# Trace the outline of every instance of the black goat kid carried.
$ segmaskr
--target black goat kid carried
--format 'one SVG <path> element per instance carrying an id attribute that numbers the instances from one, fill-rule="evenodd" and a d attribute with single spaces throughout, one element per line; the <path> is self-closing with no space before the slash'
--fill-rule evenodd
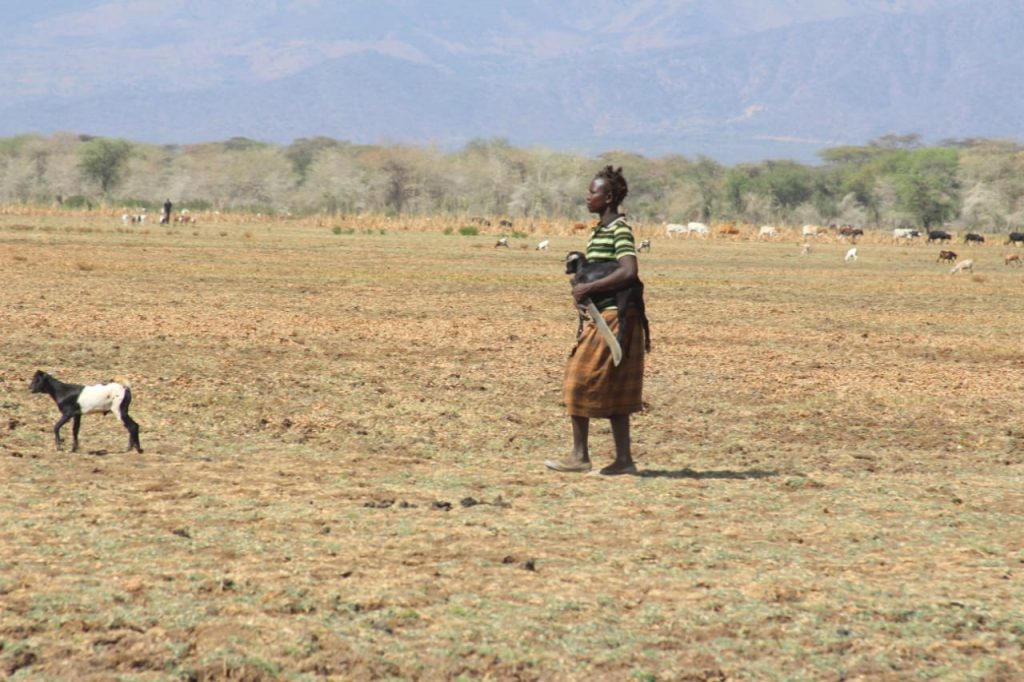
<path id="1" fill-rule="evenodd" d="M 618 322 L 618 331 L 616 337 L 625 357 L 629 353 L 627 311 L 630 304 L 635 305 L 643 328 L 645 352 L 650 352 L 651 347 L 649 326 L 643 294 L 644 286 L 641 279 L 637 278 L 615 292 Z M 567 254 L 565 260 L 565 273 L 573 276 L 570 282 L 572 286 L 581 283 L 590 283 L 601 279 L 612 273 L 619 266 L 616 261 L 589 262 L 581 251 L 572 251 Z M 577 304 L 579 319 L 577 334 L 577 341 L 581 337 L 586 314 L 586 305 Z"/>
<path id="2" fill-rule="evenodd" d="M 114 412 L 129 433 L 129 450 L 133 449 L 142 454 L 139 438 L 139 425 L 129 416 L 128 411 L 132 396 L 130 387 L 115 382 L 87 386 L 65 383 L 40 370 L 35 373 L 29 388 L 32 393 L 44 393 L 50 395 L 58 406 L 61 416 L 54 426 L 56 448 L 60 451 L 63 443 L 59 431 L 68 420 L 73 420 L 72 435 L 72 452 L 78 451 L 78 437 L 82 414 L 107 413 Z"/>

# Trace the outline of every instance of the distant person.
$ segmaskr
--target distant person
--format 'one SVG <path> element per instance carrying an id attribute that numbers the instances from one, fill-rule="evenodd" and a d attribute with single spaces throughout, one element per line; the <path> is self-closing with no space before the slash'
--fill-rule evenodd
<path id="1" fill-rule="evenodd" d="M 627 311 L 630 334 L 628 347 L 633 349 L 618 366 L 614 365 L 611 352 L 593 323 L 587 324 L 582 335 L 570 353 L 563 384 L 564 401 L 572 423 L 573 443 L 571 454 L 563 459 L 544 461 L 545 467 L 560 472 L 589 472 L 592 468 L 588 447 L 589 422 L 591 418 L 606 418 L 610 420 L 615 450 L 615 460 L 595 473 L 606 476 L 637 473 L 637 469 L 631 456 L 630 415 L 642 410 L 642 389 L 644 365 L 644 332 L 636 306 L 631 305 Z M 600 218 L 588 242 L 585 253 L 588 262 L 617 262 L 617 268 L 604 278 L 588 283 L 577 284 L 571 293 L 577 302 L 590 297 L 614 334 L 618 332 L 618 318 L 614 293 L 638 277 L 638 265 L 632 229 L 618 209 L 628 193 L 628 185 L 620 170 L 607 165 L 591 181 L 586 202 L 589 211 Z"/>
<path id="2" fill-rule="evenodd" d="M 160 224 L 169 224 L 171 219 L 171 215 L 173 204 L 169 198 L 163 203 L 163 214 L 160 221 Z"/>

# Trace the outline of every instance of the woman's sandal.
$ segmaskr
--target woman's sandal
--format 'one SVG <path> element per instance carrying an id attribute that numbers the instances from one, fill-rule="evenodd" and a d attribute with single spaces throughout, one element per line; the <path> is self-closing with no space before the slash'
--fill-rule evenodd
<path id="1" fill-rule="evenodd" d="M 548 468 L 558 472 L 579 473 L 591 472 L 592 466 L 589 461 L 583 461 L 567 459 L 561 460 L 545 460 L 544 465 Z"/>

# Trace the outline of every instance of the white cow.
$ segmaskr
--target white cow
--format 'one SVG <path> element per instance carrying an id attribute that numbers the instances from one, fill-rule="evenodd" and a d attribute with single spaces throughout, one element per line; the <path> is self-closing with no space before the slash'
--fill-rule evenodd
<path id="1" fill-rule="evenodd" d="M 688 228 L 680 224 L 666 224 L 666 236 L 672 238 L 676 234 L 684 234 L 684 235 L 688 233 Z"/>
<path id="2" fill-rule="evenodd" d="M 845 253 L 844 261 L 846 262 L 857 261 L 858 257 L 857 247 L 852 247 Z"/>
<path id="3" fill-rule="evenodd" d="M 809 224 L 807 224 L 802 227 L 802 238 L 816 237 L 818 234 L 818 226 Z"/>
<path id="4" fill-rule="evenodd" d="M 920 232 L 918 230 L 907 228 L 895 228 L 893 231 L 893 241 L 897 242 L 903 239 L 911 240 L 920 236 Z"/>
<path id="5" fill-rule="evenodd" d="M 537 245 L 536 249 L 539 250 L 545 250 L 548 248 L 549 244 L 549 240 L 543 240 Z"/>
<path id="6" fill-rule="evenodd" d="M 758 238 L 765 238 L 770 239 L 776 237 L 778 234 L 777 230 L 774 226 L 767 225 L 761 226 L 758 234 Z"/>
<path id="7" fill-rule="evenodd" d="M 696 235 L 702 237 L 707 237 L 709 233 L 709 229 L 707 225 L 699 222 L 689 222 L 687 226 L 687 231 L 689 235 Z"/>

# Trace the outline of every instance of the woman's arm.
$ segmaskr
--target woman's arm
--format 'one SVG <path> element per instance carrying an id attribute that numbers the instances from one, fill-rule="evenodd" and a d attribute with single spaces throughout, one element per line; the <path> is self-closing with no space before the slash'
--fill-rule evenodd
<path id="1" fill-rule="evenodd" d="M 607 276 L 593 282 L 577 284 L 572 291 L 574 299 L 579 302 L 596 294 L 617 291 L 638 277 L 638 262 L 636 257 L 628 254 L 617 261 L 618 267 Z"/>

